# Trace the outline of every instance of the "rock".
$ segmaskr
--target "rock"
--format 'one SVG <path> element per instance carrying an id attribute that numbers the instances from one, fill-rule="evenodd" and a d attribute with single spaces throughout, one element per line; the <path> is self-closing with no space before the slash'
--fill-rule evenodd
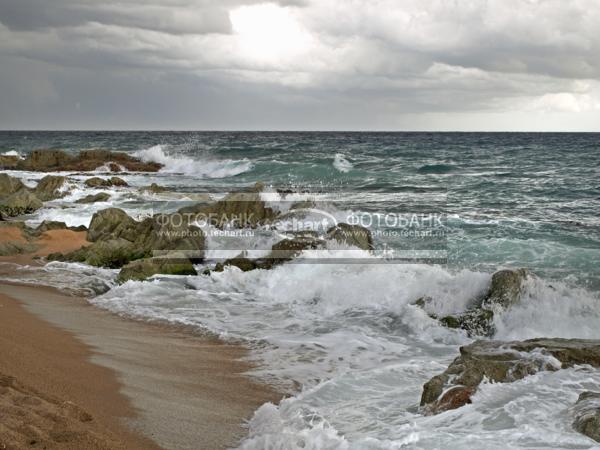
<path id="1" fill-rule="evenodd" d="M 465 330 L 469 337 L 476 336 L 484 336 L 491 337 L 495 332 L 495 328 L 493 324 L 494 312 L 487 309 L 478 308 L 476 309 L 469 310 L 461 314 L 445 316 L 439 319 L 441 324 L 449 328 Z"/>
<path id="2" fill-rule="evenodd" d="M 439 319 L 441 324 L 449 328 L 465 330 L 469 337 L 478 336 L 492 337 L 495 333 L 494 315 L 512 306 L 520 301 L 523 290 L 523 284 L 527 278 L 533 275 L 526 269 L 505 269 L 494 273 L 487 293 L 474 307 L 462 313 L 445 316 Z M 425 310 L 425 306 L 430 300 L 418 299 L 416 304 Z M 428 313 L 431 318 L 438 319 L 436 315 Z"/>
<path id="3" fill-rule="evenodd" d="M 170 189 L 168 189 L 155 183 L 150 184 L 152 185 L 146 187 L 140 188 L 140 192 L 159 193 L 166 192 Z"/>
<path id="4" fill-rule="evenodd" d="M 188 259 L 193 263 L 202 261 L 204 256 L 205 236 L 201 229 L 182 222 L 180 216 L 160 214 L 137 222 L 120 209 L 114 208 L 108 208 L 93 215 L 87 234 L 87 240 L 94 243 L 89 246 L 65 255 L 52 255 L 55 260 L 83 262 L 91 265 L 115 268 L 121 267 L 131 261 L 152 256 L 160 256 L 171 259 Z"/>
<path id="5" fill-rule="evenodd" d="M 43 206 L 43 203 L 32 193 L 27 188 L 23 188 L 18 191 L 0 200 L 0 216 L 5 217 L 13 217 L 25 214 L 29 214 L 32 213 Z"/>
<path id="6" fill-rule="evenodd" d="M 261 197 L 261 193 L 264 189 L 263 183 L 256 183 L 253 187 L 243 192 L 238 192 L 230 193 L 221 200 L 211 204 L 201 204 L 184 207 L 177 212 L 184 215 L 195 216 L 196 219 L 209 222 L 219 229 L 226 227 L 243 228 L 249 227 L 252 228 L 270 223 L 278 216 L 278 212 L 267 206 Z"/>
<path id="7" fill-rule="evenodd" d="M 338 243 L 354 246 L 364 250 L 373 250 L 374 248 L 372 236 L 369 230 L 359 225 L 351 225 L 344 223 L 339 223 L 339 224 L 327 230 L 327 234 L 330 239 L 335 239 Z"/>
<path id="8" fill-rule="evenodd" d="M 18 178 L 12 177 L 4 173 L 0 173 L 0 198 L 6 197 L 26 187 Z"/>
<path id="9" fill-rule="evenodd" d="M 106 240 L 122 238 L 132 242 L 136 240 L 137 236 L 137 228 L 139 223 L 127 215 L 123 210 L 116 208 L 109 208 L 96 212 L 93 216 L 88 229 L 87 240 L 91 242 L 102 240 Z"/>
<path id="10" fill-rule="evenodd" d="M 33 252 L 39 248 L 37 246 L 31 243 L 26 241 L 9 240 L 0 242 L 0 256 L 10 256 L 20 254 L 25 254 Z"/>
<path id="11" fill-rule="evenodd" d="M 471 395 L 476 392 L 479 385 L 485 378 L 493 382 L 503 383 L 518 380 L 543 370 L 557 370 L 583 364 L 600 367 L 600 340 L 563 339 L 539 338 L 523 341 L 514 341 L 510 342 L 481 340 L 460 348 L 460 354 L 442 374 L 435 376 L 424 385 L 421 402 L 424 412 L 432 414 L 459 407 L 470 402 Z M 453 395 L 448 395 L 449 389 L 453 389 Z"/>
<path id="12" fill-rule="evenodd" d="M 42 171 L 50 171 L 59 170 L 68 166 L 72 163 L 73 157 L 61 150 L 34 150 L 24 159 L 17 164 L 17 168 L 21 170 Z"/>
<path id="13" fill-rule="evenodd" d="M 161 164 L 153 162 L 146 162 L 125 153 L 117 152 L 112 152 L 108 150 L 89 150 L 80 152 L 78 155 L 71 155 L 61 150 L 34 150 L 26 158 L 17 162 L 15 169 L 47 172 L 54 171 L 93 171 L 98 168 L 108 164 L 111 171 L 121 170 L 122 167 L 129 171 L 148 172 L 155 172 L 162 168 Z"/>
<path id="14" fill-rule="evenodd" d="M 507 269 L 498 271 L 493 274 L 490 287 L 487 295 L 482 302 L 482 307 L 489 309 L 506 309 L 519 302 L 523 289 L 523 284 L 530 274 L 527 269 Z"/>
<path id="15" fill-rule="evenodd" d="M 285 239 L 273 245 L 270 253 L 266 257 L 254 259 L 248 259 L 239 254 L 237 257 L 225 260 L 223 263 L 218 263 L 213 270 L 217 272 L 223 271 L 225 266 L 233 266 L 237 267 L 244 272 L 257 269 L 271 269 L 276 266 L 292 260 L 304 250 L 313 249 L 317 249 L 325 245 L 323 241 L 314 236 L 305 234 L 297 236 L 291 239 Z"/>
<path id="16" fill-rule="evenodd" d="M 581 394 L 573 408 L 575 419 L 573 423 L 573 428 L 577 431 L 587 436 L 596 441 L 600 442 L 600 393 L 587 391 Z"/>
<path id="17" fill-rule="evenodd" d="M 52 254 L 48 255 L 48 260 L 53 261 L 53 260 L 74 262 L 79 262 L 98 267 L 119 268 L 131 261 L 145 256 L 143 252 L 136 248 L 133 243 L 125 239 L 118 238 L 95 242 L 91 245 L 83 247 L 75 251 L 65 255 L 61 254 Z"/>
<path id="18" fill-rule="evenodd" d="M 84 184 L 88 187 L 95 188 L 102 188 L 111 187 L 112 185 L 110 181 L 111 180 L 101 178 L 99 177 L 94 177 L 87 179 Z"/>
<path id="19" fill-rule="evenodd" d="M 120 187 L 127 187 L 129 186 L 127 182 L 121 178 L 117 177 L 111 177 L 109 180 L 111 184 L 111 186 Z"/>
<path id="20" fill-rule="evenodd" d="M 102 192 L 94 195 L 87 195 L 87 196 L 76 201 L 75 203 L 82 204 L 94 203 L 99 202 L 104 202 L 109 200 L 111 196 L 107 193 Z"/>
<path id="21" fill-rule="evenodd" d="M 118 281 L 122 283 L 128 280 L 144 280 L 156 274 L 179 275 L 198 275 L 192 264 L 189 260 L 181 259 L 176 260 L 161 258 L 147 258 L 134 261 L 124 266 L 121 270 L 118 276 Z"/>
<path id="22" fill-rule="evenodd" d="M 117 164 L 113 162 L 112 162 L 108 164 L 108 166 L 111 172 L 113 172 L 117 173 L 122 171 L 121 167 Z"/>
<path id="23" fill-rule="evenodd" d="M 66 229 L 68 228 L 66 224 L 67 223 L 56 221 L 44 221 L 35 229 L 36 233 L 40 234 L 46 232 L 46 231 L 55 230 Z"/>
<path id="24" fill-rule="evenodd" d="M 56 199 L 62 197 L 67 193 L 61 191 L 66 183 L 66 177 L 62 176 L 58 176 L 48 175 L 41 179 L 38 184 L 34 190 L 35 195 L 42 201 L 47 201 Z"/>
<path id="25" fill-rule="evenodd" d="M 17 168 L 17 165 L 20 159 L 18 156 L 14 155 L 0 155 L 0 170 L 13 170 Z"/>

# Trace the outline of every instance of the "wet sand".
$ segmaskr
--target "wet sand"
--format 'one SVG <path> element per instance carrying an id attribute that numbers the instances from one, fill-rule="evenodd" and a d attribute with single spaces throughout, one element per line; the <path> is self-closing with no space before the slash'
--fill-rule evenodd
<path id="1" fill-rule="evenodd" d="M 121 318 L 91 306 L 83 299 L 66 296 L 51 288 L 14 285 L 3 283 L 0 288 L 0 374 L 12 376 L 24 386 L 56 399 L 60 403 L 68 399 L 94 418 L 89 422 L 80 422 L 101 438 L 98 448 L 154 448 L 148 437 L 161 447 L 172 449 L 215 449 L 233 447 L 247 434 L 243 424 L 261 404 L 270 401 L 276 402 L 282 397 L 269 387 L 254 381 L 243 375 L 251 366 L 239 360 L 248 353 L 244 347 L 224 343 L 214 338 L 196 335 L 168 326 L 148 324 Z M 79 445 L 52 446 L 48 448 L 97 448 L 83 440 Z M 64 430 L 77 434 L 74 425 L 66 423 Z M 0 415 L 0 425 L 6 419 Z"/>

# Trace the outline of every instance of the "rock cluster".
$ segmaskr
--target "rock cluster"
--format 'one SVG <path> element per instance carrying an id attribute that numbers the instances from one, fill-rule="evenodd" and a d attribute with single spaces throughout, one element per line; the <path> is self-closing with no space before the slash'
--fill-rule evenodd
<path id="1" fill-rule="evenodd" d="M 159 214 L 145 219 L 139 222 L 128 216 L 123 210 L 116 208 L 108 208 L 93 215 L 86 237 L 92 244 L 70 253 L 49 255 L 49 259 L 84 263 L 95 266 L 114 268 L 121 268 L 133 261 L 145 259 L 145 262 L 124 268 L 119 278 L 123 281 L 130 278 L 141 279 L 140 274 L 152 275 L 156 273 L 180 273 L 187 272 L 192 273 L 191 264 L 202 261 L 205 247 L 205 236 L 199 228 L 179 221 L 169 215 Z M 162 256 L 162 261 L 157 260 L 156 256 Z"/>
<path id="2" fill-rule="evenodd" d="M 596 441 L 600 442 L 600 393 L 587 391 L 580 394 L 579 398 L 573 408 L 575 419 L 573 423 L 573 428 L 579 432 L 587 436 Z"/>
<path id="3" fill-rule="evenodd" d="M 72 155 L 61 150 L 34 150 L 23 159 L 15 158 L 16 161 L 10 160 L 0 161 L 4 168 L 9 168 L 17 170 L 39 171 L 44 172 L 67 171 L 92 171 L 107 164 L 111 171 L 120 171 L 122 166 L 126 171 L 155 172 L 161 169 L 161 164 L 153 162 L 144 162 L 139 159 L 125 153 L 99 149 L 83 151 L 76 155 Z"/>

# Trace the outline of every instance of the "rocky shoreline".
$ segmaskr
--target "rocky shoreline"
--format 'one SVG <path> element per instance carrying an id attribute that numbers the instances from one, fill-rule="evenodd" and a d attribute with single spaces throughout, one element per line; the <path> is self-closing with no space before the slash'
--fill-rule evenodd
<path id="1" fill-rule="evenodd" d="M 0 219 L 22 231 L 25 240 L 6 240 L 0 243 L 0 256 L 33 252 L 34 238 L 49 230 L 86 231 L 86 243 L 79 248 L 69 252 L 48 254 L 47 260 L 75 262 L 120 270 L 117 280 L 122 283 L 132 280 L 144 280 L 155 275 L 198 275 L 194 265 L 203 262 L 207 248 L 205 234 L 195 223 L 194 218 L 203 215 L 216 228 L 238 229 L 263 227 L 301 211 L 307 204 L 293 205 L 284 213 L 272 207 L 263 197 L 265 186 L 259 183 L 245 190 L 230 193 L 221 200 L 194 204 L 170 214 L 157 214 L 138 221 L 119 208 L 106 208 L 95 213 L 87 229 L 71 229 L 61 222 L 44 222 L 34 230 L 13 219 L 41 208 L 43 203 L 65 195 L 68 177 L 50 175 L 43 177 L 35 188 L 28 188 L 18 179 L 0 173 Z M 522 341 L 491 341 L 495 333 L 494 318 L 524 300 L 524 285 L 534 274 L 525 268 L 499 270 L 493 274 L 487 292 L 465 311 L 454 314 L 438 316 L 431 306 L 435 299 L 424 297 L 415 301 L 415 306 L 446 327 L 459 330 L 478 340 L 460 348 L 460 354 L 443 373 L 435 376 L 424 385 L 420 403 L 422 414 L 437 414 L 469 404 L 482 382 L 510 383 L 543 371 L 554 371 L 579 366 L 600 369 L 600 340 L 564 339 L 544 337 Z M 369 252 L 373 250 L 373 239 L 368 229 L 356 225 L 339 223 L 320 234 L 312 232 L 294 232 L 272 245 L 269 254 L 259 258 L 251 258 L 243 253 L 220 262 L 203 273 L 222 272 L 229 266 L 245 271 L 268 270 L 291 261 L 304 251 L 325 249 L 328 242 L 336 242 Z M 102 151 L 89 151 L 73 157 L 57 150 L 31 153 L 25 160 L 7 161 L 5 155 L 0 166 L 14 170 L 58 171 L 81 171 L 92 170 L 104 165 L 111 171 L 158 171 L 161 165 L 139 161 L 127 155 Z M 600 393 L 585 392 L 573 407 L 573 428 L 600 443 Z M 128 186 L 124 180 L 113 176 L 109 178 L 92 177 L 85 181 L 86 186 L 97 188 Z M 80 203 L 107 201 L 111 196 L 101 193 L 85 197 Z M 152 193 L 165 192 L 164 188 L 154 184 L 145 189 Z"/>

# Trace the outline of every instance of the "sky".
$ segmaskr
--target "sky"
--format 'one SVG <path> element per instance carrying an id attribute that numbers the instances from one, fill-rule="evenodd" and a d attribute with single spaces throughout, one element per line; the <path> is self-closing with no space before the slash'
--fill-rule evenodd
<path id="1" fill-rule="evenodd" d="M 281 0 L 266 2 L 251 0 L 0 0 L 0 129 L 158 129 L 181 130 L 343 130 L 558 131 L 600 131 L 600 0 Z"/>

